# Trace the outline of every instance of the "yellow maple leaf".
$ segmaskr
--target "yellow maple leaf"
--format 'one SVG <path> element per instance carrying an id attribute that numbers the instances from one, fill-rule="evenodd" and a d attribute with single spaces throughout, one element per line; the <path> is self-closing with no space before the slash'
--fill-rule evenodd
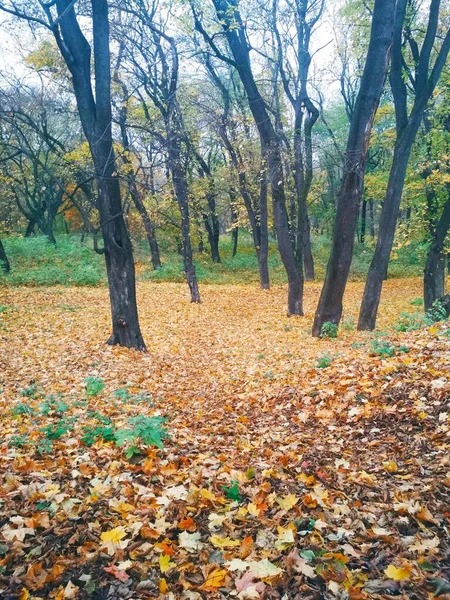
<path id="1" fill-rule="evenodd" d="M 159 556 L 159 562 L 160 572 L 165 573 L 176 566 L 177 565 L 169 560 L 171 559 L 170 555 L 163 554 Z"/>
<path id="2" fill-rule="evenodd" d="M 384 574 L 389 578 L 395 581 L 401 581 L 410 578 L 411 568 L 403 567 L 397 567 L 391 563 L 384 571 Z"/>
<path id="3" fill-rule="evenodd" d="M 223 538 L 217 535 L 214 535 L 209 538 L 212 545 L 217 548 L 226 548 L 231 547 L 240 546 L 241 542 L 238 540 L 234 540 L 228 537 Z"/>
<path id="4" fill-rule="evenodd" d="M 209 575 L 204 583 L 201 587 L 201 589 L 208 589 L 212 588 L 214 589 L 222 586 L 225 578 L 227 575 L 227 571 L 223 569 L 215 568 Z"/>
<path id="5" fill-rule="evenodd" d="M 288 511 L 292 509 L 297 503 L 299 499 L 299 498 L 292 494 L 289 494 L 283 498 L 279 497 L 276 498 L 276 501 L 283 510 Z"/>
<path id="6" fill-rule="evenodd" d="M 247 506 L 248 512 L 253 516 L 258 516 L 259 514 L 259 510 L 256 504 L 254 503 L 249 503 Z"/>
<path id="7" fill-rule="evenodd" d="M 122 539 L 126 536 L 126 532 L 123 527 L 119 526 L 109 531 L 102 532 L 101 537 L 101 541 L 106 542 L 119 543 L 121 539 Z"/>

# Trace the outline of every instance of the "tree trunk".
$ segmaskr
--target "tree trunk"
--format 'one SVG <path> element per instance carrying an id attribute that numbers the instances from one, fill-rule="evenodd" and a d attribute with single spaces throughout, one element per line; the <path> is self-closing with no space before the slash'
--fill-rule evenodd
<path id="1" fill-rule="evenodd" d="M 35 227 L 36 223 L 33 219 L 29 219 L 28 223 L 24 236 L 25 238 L 29 238 L 34 232 Z"/>
<path id="2" fill-rule="evenodd" d="M 365 199 L 364 198 L 362 202 L 361 213 L 360 237 L 360 241 L 361 245 L 365 244 L 366 229 L 367 217 L 367 200 Z"/>
<path id="3" fill-rule="evenodd" d="M 217 15 L 225 33 L 238 73 L 247 95 L 251 112 L 258 130 L 263 150 L 263 158 L 267 163 L 272 195 L 273 212 L 280 255 L 288 277 L 288 315 L 303 315 L 303 268 L 297 269 L 296 261 L 291 243 L 284 185 L 284 178 L 280 148 L 276 133 L 264 100 L 255 81 L 250 63 L 249 48 L 236 0 L 213 0 Z"/>
<path id="4" fill-rule="evenodd" d="M 321 334 L 322 325 L 326 322 L 339 324 L 342 314 L 342 302 L 352 260 L 356 227 L 363 189 L 366 160 L 370 134 L 389 65 L 389 53 L 392 40 L 395 9 L 395 0 L 376 0 L 373 12 L 370 41 L 360 88 L 353 113 L 345 156 L 344 171 L 341 190 L 337 204 L 331 252 L 324 284 L 315 316 L 312 334 L 317 337 Z"/>
<path id="5" fill-rule="evenodd" d="M 423 112 L 415 115 L 414 122 L 412 119 L 395 147 L 392 165 L 386 192 L 380 215 L 378 239 L 373 257 L 369 269 L 364 291 L 358 322 L 358 330 L 371 330 L 375 328 L 376 320 L 383 282 L 386 277 L 390 256 L 395 235 L 396 226 L 408 163 L 413 143 L 421 121 Z"/>
<path id="6" fill-rule="evenodd" d="M 268 266 L 268 209 L 267 200 L 268 188 L 266 172 L 263 164 L 261 170 L 260 195 L 260 212 L 259 235 L 259 250 L 257 254 L 261 289 L 270 289 L 270 280 Z"/>
<path id="7" fill-rule="evenodd" d="M 237 255 L 238 241 L 239 229 L 236 225 L 232 230 L 231 234 L 232 236 L 232 256 L 233 258 Z"/>
<path id="8" fill-rule="evenodd" d="M 171 126 L 167 124 L 167 145 L 169 169 L 172 174 L 173 184 L 181 216 L 182 248 L 183 261 L 185 273 L 191 296 L 191 302 L 196 303 L 200 303 L 201 301 L 193 258 L 192 247 L 190 233 L 190 220 L 188 198 L 188 187 L 185 173 L 182 165 L 179 146 L 175 132 L 171 131 Z"/>
<path id="9" fill-rule="evenodd" d="M 434 233 L 427 256 L 424 272 L 424 280 L 423 284 L 424 290 L 424 307 L 425 311 L 429 310 L 437 299 L 443 296 L 445 292 L 445 263 L 443 254 L 442 254 L 446 237 L 450 227 L 450 198 L 448 198 L 444 206 L 443 211 L 435 228 Z"/>
<path id="10" fill-rule="evenodd" d="M 314 281 L 315 277 L 315 271 L 314 260 L 312 252 L 311 239 L 311 227 L 310 220 L 306 212 L 306 217 L 304 223 L 305 230 L 304 233 L 304 251 L 303 255 L 305 272 L 305 279 L 308 281 Z"/>
<path id="11" fill-rule="evenodd" d="M 370 225 L 370 235 L 373 240 L 375 237 L 375 227 L 374 206 L 374 202 L 373 200 L 369 200 L 369 205 Z"/>
<path id="12" fill-rule="evenodd" d="M 10 263 L 6 254 L 6 252 L 3 244 L 0 238 L 0 265 L 3 270 L 6 274 L 10 272 Z"/>
<path id="13" fill-rule="evenodd" d="M 91 67 L 91 49 L 78 23 L 73 4 L 67 0 L 56 0 L 60 31 L 55 30 L 55 39 L 72 75 L 73 85 L 82 126 L 88 141 L 96 172 L 98 195 L 97 204 L 103 236 L 105 261 L 108 279 L 112 324 L 112 332 L 107 344 L 114 344 L 145 351 L 145 346 L 139 324 L 136 297 L 134 260 L 131 243 L 123 215 L 119 182 L 117 177 L 112 137 L 111 85 L 108 8 L 107 0 L 92 0 L 92 11 L 95 82 L 95 96 L 92 88 Z"/>

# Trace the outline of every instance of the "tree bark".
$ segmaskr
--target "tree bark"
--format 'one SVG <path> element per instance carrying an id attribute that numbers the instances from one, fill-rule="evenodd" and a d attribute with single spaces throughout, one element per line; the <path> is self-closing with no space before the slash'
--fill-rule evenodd
<path id="1" fill-rule="evenodd" d="M 268 202 L 267 204 L 268 186 L 266 172 L 263 164 L 261 169 L 260 178 L 261 176 L 260 189 L 260 198 L 259 202 L 260 210 L 259 237 L 259 248 L 257 253 L 259 270 L 260 282 L 261 289 L 270 289 L 270 282 L 268 266 Z"/>
<path id="2" fill-rule="evenodd" d="M 55 0 L 59 17 L 59 28 L 54 28 L 55 39 L 71 73 L 76 100 L 83 129 L 88 141 L 96 172 L 98 193 L 97 206 L 99 212 L 104 244 L 103 250 L 108 278 L 112 325 L 112 332 L 107 344 L 115 344 L 140 350 L 146 349 L 140 329 L 138 317 L 135 282 L 135 270 L 131 243 L 123 215 L 119 181 L 115 172 L 115 159 L 112 137 L 111 83 L 108 8 L 107 0 L 92 0 L 95 99 L 91 81 L 91 48 L 80 28 L 74 9 L 73 3 L 68 0 Z"/>
<path id="3" fill-rule="evenodd" d="M 424 279 L 423 283 L 424 295 L 424 307 L 425 311 L 429 310 L 437 299 L 443 296 L 445 292 L 445 263 L 443 254 L 443 250 L 446 237 L 450 227 L 450 196 L 446 202 L 443 210 L 434 231 L 427 257 L 424 272 Z"/>
<path id="4" fill-rule="evenodd" d="M 10 272 L 10 263 L 6 254 L 6 252 L 3 244 L 0 238 L 0 265 L 3 270 L 6 274 Z"/>
<path id="5" fill-rule="evenodd" d="M 362 203 L 361 212 L 360 238 L 360 242 L 362 246 L 365 244 L 366 229 L 367 219 L 367 201 L 365 198 Z"/>
<path id="6" fill-rule="evenodd" d="M 267 164 L 272 196 L 273 212 L 280 255 L 288 277 L 288 315 L 303 315 L 303 291 L 304 281 L 302 268 L 298 269 L 291 242 L 286 204 L 281 154 L 277 136 L 264 100 L 255 81 L 250 63 L 249 48 L 244 27 L 238 9 L 237 0 L 213 0 L 217 15 L 225 33 L 234 62 L 236 68 L 247 95 L 251 112 L 258 130 L 263 150 L 263 157 Z"/>
<path id="7" fill-rule="evenodd" d="M 29 219 L 28 223 L 24 236 L 25 238 L 29 238 L 34 232 L 34 230 L 36 223 L 33 219 Z"/>
<path id="8" fill-rule="evenodd" d="M 200 303 L 201 301 L 193 258 L 192 247 L 190 233 L 190 219 L 188 197 L 188 187 L 186 177 L 182 163 L 178 141 L 174 132 L 168 126 L 167 138 L 168 165 L 172 175 L 173 185 L 181 216 L 182 249 L 182 253 L 185 273 L 191 296 L 191 302 L 196 303 Z"/>
<path id="9" fill-rule="evenodd" d="M 311 225 L 309 217 L 306 212 L 304 223 L 305 230 L 304 233 L 304 249 L 303 258 L 304 260 L 305 278 L 308 281 L 314 281 L 315 277 L 315 269 L 311 243 Z"/>
<path id="10" fill-rule="evenodd" d="M 374 255 L 369 269 L 358 321 L 358 330 L 373 330 L 375 327 L 383 282 L 387 271 L 394 238 L 401 200 L 410 154 L 428 102 L 432 95 L 446 61 L 450 46 L 450 31 L 447 33 L 430 74 L 429 73 L 429 61 L 437 29 L 440 1 L 432 0 L 426 36 L 420 53 L 416 77 L 416 96 L 410 115 L 407 114 L 406 87 L 402 78 L 403 74 L 402 41 L 403 22 L 406 10 L 406 0 L 401 0 L 396 17 L 391 76 L 391 84 L 396 112 L 396 122 L 397 136 L 387 189 L 381 212 L 378 238 Z"/>
<path id="11" fill-rule="evenodd" d="M 325 281 L 315 316 L 312 334 L 317 337 L 321 334 L 322 325 L 327 321 L 338 324 L 342 315 L 342 301 L 349 273 L 353 252 L 356 226 L 363 189 L 365 169 L 369 140 L 375 114 L 378 106 L 389 64 L 389 54 L 392 41 L 395 0 L 376 0 L 374 5 L 369 46 L 364 70 L 358 95 L 352 117 L 346 151 L 341 191 L 338 199 L 331 251 Z"/>

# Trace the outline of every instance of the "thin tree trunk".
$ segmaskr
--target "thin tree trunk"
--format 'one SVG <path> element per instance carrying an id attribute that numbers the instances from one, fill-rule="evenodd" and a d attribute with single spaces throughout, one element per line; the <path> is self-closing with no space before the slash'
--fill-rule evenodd
<path id="1" fill-rule="evenodd" d="M 231 216 L 232 226 L 231 232 L 232 244 L 232 256 L 233 258 L 237 255 L 238 239 L 239 232 L 238 221 L 238 214 L 235 205 L 237 195 L 235 190 L 232 184 L 229 189 L 230 203 Z"/>
<path id="2" fill-rule="evenodd" d="M 370 225 L 370 235 L 373 240 L 375 237 L 375 228 L 374 207 L 374 202 L 373 200 L 369 200 L 369 205 Z"/>
<path id="3" fill-rule="evenodd" d="M 365 244 L 366 229 L 367 217 L 367 200 L 363 199 L 362 203 L 361 212 L 360 236 L 360 240 L 361 246 Z"/>
<path id="4" fill-rule="evenodd" d="M 425 311 L 429 310 L 437 299 L 444 295 L 445 269 L 445 263 L 443 254 L 442 254 L 446 237 L 450 227 L 450 198 L 448 198 L 444 206 L 443 211 L 435 228 L 434 233 L 427 256 L 424 272 L 424 280 L 423 284 L 424 290 L 424 305 Z"/>
<path id="5" fill-rule="evenodd" d="M 182 248 L 183 261 L 185 273 L 191 296 L 191 302 L 196 303 L 201 302 L 193 256 L 190 232 L 190 220 L 188 198 L 188 187 L 183 167 L 181 163 L 180 149 L 174 133 L 170 129 L 168 125 L 168 141 L 167 145 L 169 166 L 172 176 L 175 193 L 181 216 Z"/>
<path id="6" fill-rule="evenodd" d="M 411 149 L 422 118 L 422 113 L 415 115 L 415 121 L 412 121 L 395 147 L 392 165 L 386 192 L 380 215 L 378 239 L 373 257 L 369 269 L 360 310 L 358 324 L 358 330 L 373 330 L 375 327 L 383 282 L 386 278 L 399 212 L 400 205 Z"/>
<path id="7" fill-rule="evenodd" d="M 304 223 L 305 230 L 304 233 L 304 249 L 303 256 L 304 260 L 305 276 L 306 281 L 314 281 L 315 277 L 315 271 L 314 260 L 312 252 L 311 239 L 311 227 L 310 220 L 306 212 L 306 217 Z"/>
<path id="8" fill-rule="evenodd" d="M 323 323 L 328 322 L 339 324 L 342 314 L 342 301 L 349 273 L 353 252 L 356 226 L 358 217 L 364 182 L 365 167 L 370 134 L 389 65 L 389 53 L 392 40 L 395 9 L 395 0 L 376 0 L 373 12 L 370 41 L 360 88 L 353 113 L 347 145 L 341 191 L 339 196 L 336 213 L 331 253 L 327 269 L 325 281 L 315 316 L 312 333 L 316 337 L 320 336 Z"/>
<path id="9" fill-rule="evenodd" d="M 10 263 L 6 254 L 6 252 L 3 244 L 0 238 L 0 265 L 3 270 L 6 274 L 10 272 Z"/>
<path id="10" fill-rule="evenodd" d="M 268 188 L 266 172 L 263 164 L 261 169 L 260 196 L 260 239 L 258 255 L 258 261 L 261 289 L 270 289 L 270 282 L 268 266 L 268 207 L 267 202 Z"/>
<path id="11" fill-rule="evenodd" d="M 263 150 L 263 158 L 267 163 L 272 195 L 273 212 L 280 255 L 288 277 L 288 315 L 303 315 L 303 269 L 298 269 L 291 242 L 287 212 L 281 154 L 278 139 L 265 102 L 258 88 L 253 75 L 250 61 L 249 48 L 245 35 L 245 29 L 238 10 L 237 0 L 213 0 L 217 15 L 225 33 L 239 75 L 247 95 L 251 112 L 258 130 Z"/>

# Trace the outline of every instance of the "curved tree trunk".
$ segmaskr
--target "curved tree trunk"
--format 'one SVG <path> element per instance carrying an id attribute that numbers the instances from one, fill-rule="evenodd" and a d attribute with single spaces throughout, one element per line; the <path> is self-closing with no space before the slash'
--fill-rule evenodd
<path id="1" fill-rule="evenodd" d="M 251 112 L 259 133 L 263 154 L 263 159 L 267 164 L 272 195 L 273 213 L 280 255 L 287 274 L 288 282 L 288 315 L 303 315 L 303 293 L 304 281 L 302 268 L 298 269 L 291 242 L 290 235 L 284 184 L 284 176 L 279 142 L 269 113 L 254 78 L 250 62 L 249 49 L 245 34 L 245 29 L 239 13 L 237 0 L 213 0 L 218 18 L 221 23 L 231 51 L 236 68 L 247 95 Z"/>
<path id="2" fill-rule="evenodd" d="M 373 13 L 370 41 L 360 88 L 353 113 L 346 150 L 342 186 L 337 205 L 331 252 L 324 284 L 315 316 L 312 334 L 317 337 L 321 334 L 322 325 L 326 322 L 339 324 L 342 314 L 342 301 L 350 269 L 354 246 L 355 233 L 363 189 L 366 160 L 370 134 L 389 65 L 389 55 L 392 39 L 396 0 L 376 0 Z"/>
<path id="3" fill-rule="evenodd" d="M 3 244 L 1 240 L 0 238 L 0 266 L 6 274 L 10 272 L 10 263 L 6 254 L 6 252 Z"/>

